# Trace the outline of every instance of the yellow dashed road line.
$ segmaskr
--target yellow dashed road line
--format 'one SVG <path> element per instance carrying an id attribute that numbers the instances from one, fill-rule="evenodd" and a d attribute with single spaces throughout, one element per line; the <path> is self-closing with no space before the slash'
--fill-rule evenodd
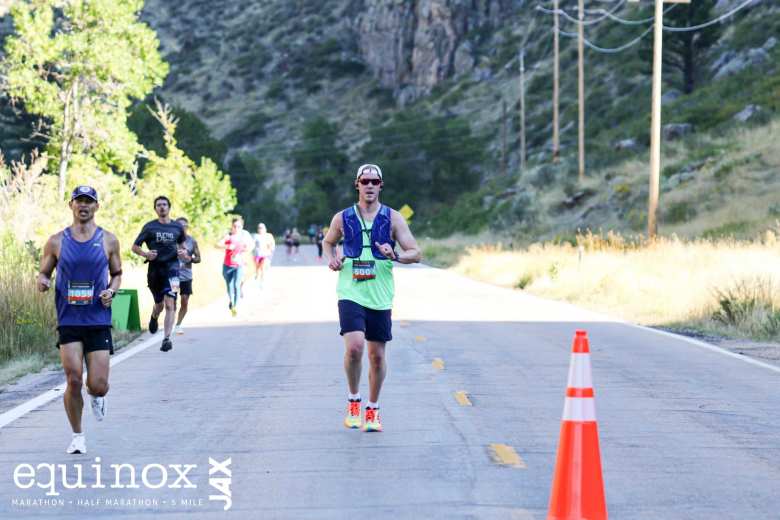
<path id="1" fill-rule="evenodd" d="M 444 361 L 440 358 L 436 358 L 432 361 L 432 365 L 435 369 L 440 370 L 444 370 Z"/>
<path id="2" fill-rule="evenodd" d="M 424 336 L 419 335 L 414 337 L 417 342 L 423 342 L 427 340 L 428 339 Z"/>
<path id="3" fill-rule="evenodd" d="M 496 463 L 507 466 L 522 469 L 526 469 L 527 467 L 525 463 L 512 447 L 504 444 L 494 444 L 489 444 L 489 450 L 492 458 Z"/>
<path id="4" fill-rule="evenodd" d="M 472 403 L 469 398 L 466 392 L 462 390 L 454 393 L 455 398 L 460 405 L 463 406 L 472 406 Z"/>

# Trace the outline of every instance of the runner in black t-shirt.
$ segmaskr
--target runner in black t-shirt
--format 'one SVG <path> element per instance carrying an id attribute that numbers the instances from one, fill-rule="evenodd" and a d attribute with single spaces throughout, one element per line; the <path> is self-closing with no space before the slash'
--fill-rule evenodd
<path id="1" fill-rule="evenodd" d="M 179 291 L 179 259 L 178 252 L 179 246 L 185 241 L 186 236 L 182 227 L 178 222 L 172 221 L 169 215 L 171 206 L 169 198 L 160 195 L 154 202 L 154 208 L 159 218 L 146 223 L 136 239 L 132 248 L 133 252 L 145 258 L 149 264 L 147 279 L 149 288 L 153 296 L 155 304 L 149 324 L 149 331 L 154 334 L 158 329 L 157 319 L 165 306 L 164 332 L 165 336 L 160 350 L 166 352 L 172 349 L 172 343 L 170 339 L 175 319 L 176 296 Z M 148 251 L 143 251 L 140 246 L 145 243 Z"/>

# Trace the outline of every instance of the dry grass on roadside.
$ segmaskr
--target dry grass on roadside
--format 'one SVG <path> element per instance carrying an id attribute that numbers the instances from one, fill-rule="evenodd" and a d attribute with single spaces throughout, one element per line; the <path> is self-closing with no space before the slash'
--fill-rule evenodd
<path id="1" fill-rule="evenodd" d="M 499 285 L 521 289 L 546 298 L 562 300 L 638 323 L 696 328 L 722 334 L 764 339 L 780 339 L 780 276 L 780 244 L 773 232 L 768 232 L 762 241 L 709 240 L 684 241 L 674 238 L 665 238 L 649 243 L 627 240 L 617 235 L 602 237 L 590 234 L 578 236 L 578 245 L 545 243 L 533 245 L 523 250 L 512 251 L 486 246 L 469 249 L 454 268 L 458 273 Z"/>

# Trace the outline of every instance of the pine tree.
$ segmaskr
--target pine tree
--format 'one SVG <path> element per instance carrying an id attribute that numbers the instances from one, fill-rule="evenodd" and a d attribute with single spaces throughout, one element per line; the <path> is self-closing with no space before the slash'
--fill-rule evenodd
<path id="1" fill-rule="evenodd" d="M 668 31 L 664 32 L 663 59 L 664 66 L 677 70 L 682 75 L 680 84 L 684 93 L 688 94 L 694 91 L 700 82 L 705 68 L 706 51 L 716 43 L 721 35 L 722 29 L 719 23 L 697 31 L 673 32 Z M 690 27 L 704 23 L 716 17 L 714 13 L 715 0 L 696 0 L 688 4 L 678 5 L 667 14 L 664 19 L 665 25 L 672 27 Z"/>

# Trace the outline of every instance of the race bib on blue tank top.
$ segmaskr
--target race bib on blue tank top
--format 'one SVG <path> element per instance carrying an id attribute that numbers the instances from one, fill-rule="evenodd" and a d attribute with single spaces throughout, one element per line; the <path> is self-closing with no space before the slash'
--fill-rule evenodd
<path id="1" fill-rule="evenodd" d="M 81 282 L 69 281 L 67 289 L 67 303 L 70 305 L 89 305 L 93 302 L 94 288 L 94 282 Z"/>

